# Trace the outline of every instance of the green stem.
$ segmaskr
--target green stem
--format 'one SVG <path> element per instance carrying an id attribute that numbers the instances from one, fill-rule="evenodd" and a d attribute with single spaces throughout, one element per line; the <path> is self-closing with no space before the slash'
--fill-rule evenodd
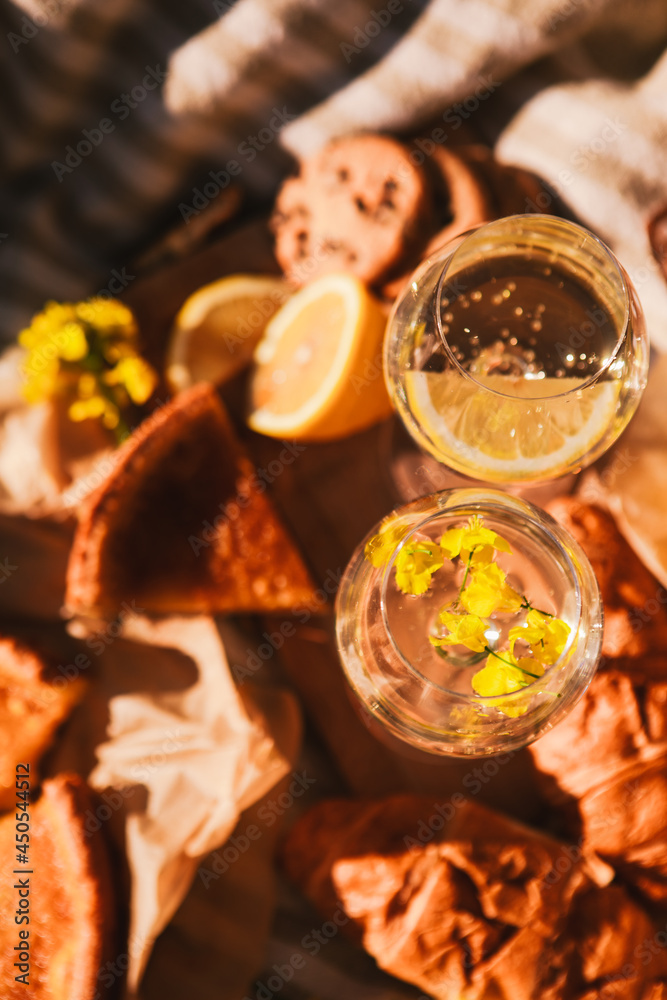
<path id="1" fill-rule="evenodd" d="M 459 600 L 461 597 L 470 572 L 471 567 L 471 563 L 474 552 L 474 548 L 470 553 L 468 559 L 466 568 L 463 580 L 461 586 L 459 590 Z"/>
<path id="2" fill-rule="evenodd" d="M 520 667 L 516 664 L 509 661 L 500 656 L 495 652 L 488 646 L 484 647 L 487 652 L 507 665 L 522 672 L 522 673 L 535 679 L 539 679 L 539 675 L 536 675 Z"/>
<path id="3" fill-rule="evenodd" d="M 521 607 L 530 610 L 534 610 L 543 615 L 550 618 L 554 618 L 554 615 L 541 609 L 535 607 L 530 603 L 525 595 L 522 595 L 523 601 Z"/>

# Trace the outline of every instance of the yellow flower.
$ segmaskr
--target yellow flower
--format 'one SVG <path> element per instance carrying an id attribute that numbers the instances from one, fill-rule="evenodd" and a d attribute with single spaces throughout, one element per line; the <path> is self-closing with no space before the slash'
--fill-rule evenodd
<path id="1" fill-rule="evenodd" d="M 461 605 L 469 612 L 482 618 L 486 618 L 495 612 L 514 613 L 520 609 L 523 603 L 523 597 L 506 582 L 506 574 L 496 563 L 492 562 L 487 565 L 474 569 L 471 581 L 461 595 Z"/>
<path id="2" fill-rule="evenodd" d="M 491 654 L 487 659 L 484 667 L 474 674 L 471 682 L 473 690 L 482 697 L 496 697 L 518 691 L 526 687 L 544 673 L 544 666 L 529 658 L 516 659 L 510 652 L 503 652 L 502 655 Z M 525 713 L 528 704 L 518 704 L 511 702 L 495 702 L 495 707 L 509 717 L 516 717 Z"/>
<path id="3" fill-rule="evenodd" d="M 438 616 L 438 622 L 446 627 L 449 634 L 443 637 L 429 637 L 429 641 L 435 646 L 462 645 L 475 652 L 481 652 L 487 647 L 485 632 L 489 627 L 488 623 L 473 614 L 456 614 L 444 609 Z"/>
<path id="4" fill-rule="evenodd" d="M 88 372 L 83 374 L 79 377 L 77 389 L 80 398 L 85 399 L 90 397 L 96 393 L 97 387 L 97 378 L 91 373 Z"/>
<path id="5" fill-rule="evenodd" d="M 69 322 L 62 327 L 54 336 L 54 341 L 57 346 L 59 357 L 66 361 L 73 362 L 83 359 L 88 353 L 89 347 L 84 328 L 78 322 Z"/>
<path id="6" fill-rule="evenodd" d="M 117 299 L 102 297 L 97 296 L 79 303 L 74 306 L 77 318 L 93 327 L 103 336 L 113 333 L 126 339 L 133 339 L 137 331 L 136 322 L 131 310 Z"/>
<path id="7" fill-rule="evenodd" d="M 29 327 L 20 332 L 18 336 L 18 343 L 30 350 L 46 346 L 53 343 L 56 334 L 67 324 L 76 321 L 76 311 L 71 303 L 62 303 L 48 302 L 42 311 L 34 316 Z"/>
<path id="8" fill-rule="evenodd" d="M 156 374 L 149 364 L 140 357 L 136 355 L 123 358 L 108 372 L 103 376 L 105 383 L 109 385 L 123 385 L 132 401 L 137 404 L 142 404 L 149 398 L 154 389 L 157 382 Z"/>
<path id="9" fill-rule="evenodd" d="M 484 527 L 482 518 L 476 515 L 469 519 L 467 527 L 452 528 L 442 536 L 440 543 L 444 554 L 450 561 L 460 555 L 461 559 L 466 563 L 472 558 L 471 565 L 483 566 L 489 564 L 494 559 L 494 550 L 512 553 L 508 542 L 490 529 Z"/>
<path id="10" fill-rule="evenodd" d="M 80 422 L 87 419 L 101 417 L 105 414 L 109 402 L 101 396 L 94 395 L 84 400 L 77 400 L 70 405 L 68 412 L 69 418 L 76 422 Z"/>
<path id="11" fill-rule="evenodd" d="M 381 523 L 379 533 L 373 536 L 366 544 L 364 554 L 374 567 L 381 568 L 387 564 L 392 557 L 396 549 L 409 530 L 407 526 L 400 523 L 396 517 L 390 516 Z"/>
<path id="12" fill-rule="evenodd" d="M 22 366 L 22 373 L 25 378 L 25 382 L 22 391 L 27 402 L 34 404 L 43 402 L 54 396 L 58 389 L 59 364 L 57 358 L 37 358 L 30 354 Z"/>
<path id="13" fill-rule="evenodd" d="M 400 550 L 396 559 L 396 584 L 403 593 L 418 595 L 425 593 L 428 589 L 431 583 L 432 574 L 442 566 L 444 562 L 440 548 L 436 543 L 424 541 L 420 543 L 416 541 Z"/>
<path id="14" fill-rule="evenodd" d="M 48 302 L 42 311 L 34 316 L 30 326 L 19 334 L 18 341 L 28 352 L 22 367 L 25 383 L 23 389 L 26 399 L 33 404 L 60 394 L 67 399 L 69 417 L 75 421 L 98 418 L 119 437 L 127 431 L 119 409 L 130 401 L 138 404 L 145 403 L 157 383 L 157 377 L 150 365 L 139 356 L 134 345 L 137 329 L 133 314 L 124 304 L 112 299 L 98 297 L 76 303 Z"/>
<path id="15" fill-rule="evenodd" d="M 509 633 L 512 653 L 517 641 L 521 641 L 530 647 L 532 655 L 543 663 L 550 665 L 554 664 L 562 653 L 568 640 L 571 630 L 569 625 L 561 619 L 547 616 L 535 609 L 531 609 L 528 613 L 525 625 L 512 628 Z"/>

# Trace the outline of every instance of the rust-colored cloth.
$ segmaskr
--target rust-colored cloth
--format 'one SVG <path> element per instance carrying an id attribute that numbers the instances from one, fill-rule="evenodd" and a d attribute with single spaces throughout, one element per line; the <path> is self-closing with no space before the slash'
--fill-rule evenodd
<path id="1" fill-rule="evenodd" d="M 352 931 L 381 967 L 441 1000 L 480 1000 L 492 996 L 501 1000 L 567 1000 L 596 995 L 608 981 L 621 981 L 617 997 L 639 1000 L 647 983 L 667 973 L 667 955 L 658 955 L 646 971 L 636 959 L 637 951 L 655 932 L 649 917 L 619 886 L 602 885 L 613 874 L 571 845 L 564 844 L 471 802 L 462 803 L 446 822 L 431 798 L 401 796 L 370 803 L 329 800 L 314 807 L 295 825 L 282 854 L 287 872 L 324 914 Z"/>

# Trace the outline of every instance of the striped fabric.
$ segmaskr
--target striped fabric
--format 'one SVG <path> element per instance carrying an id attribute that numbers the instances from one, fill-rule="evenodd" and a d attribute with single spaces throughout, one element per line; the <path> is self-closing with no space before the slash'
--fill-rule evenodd
<path id="1" fill-rule="evenodd" d="M 0 188 L 0 335 L 8 342 L 48 297 L 77 297 L 103 290 L 120 291 L 131 260 L 161 232 L 197 213 L 196 189 L 214 194 L 236 178 L 259 201 L 268 201 L 295 154 L 308 153 L 332 136 L 362 128 L 410 131 L 434 121 L 447 123 L 445 142 L 466 119 L 498 142 L 499 157 L 538 170 L 584 220 L 611 243 L 639 285 L 655 344 L 667 347 L 667 289 L 653 262 L 646 235 L 646 220 L 667 198 L 665 135 L 667 109 L 661 90 L 667 66 L 660 58 L 667 36 L 667 4 L 662 0 L 349 0 L 86 0 L 0 0 L 5 52 L 0 64 L 3 184 Z"/>

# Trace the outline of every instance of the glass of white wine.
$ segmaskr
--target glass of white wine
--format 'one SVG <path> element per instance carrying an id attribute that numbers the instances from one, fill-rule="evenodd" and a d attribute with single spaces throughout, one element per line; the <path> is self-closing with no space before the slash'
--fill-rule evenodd
<path id="1" fill-rule="evenodd" d="M 423 262 L 394 306 L 385 343 L 385 373 L 390 392 L 406 428 L 421 447 L 450 468 L 478 480 L 505 484 L 546 482 L 589 465 L 612 445 L 634 414 L 646 382 L 649 352 L 642 309 L 628 276 L 605 243 L 579 225 L 548 215 L 517 215 L 497 220 L 465 233 Z"/>

